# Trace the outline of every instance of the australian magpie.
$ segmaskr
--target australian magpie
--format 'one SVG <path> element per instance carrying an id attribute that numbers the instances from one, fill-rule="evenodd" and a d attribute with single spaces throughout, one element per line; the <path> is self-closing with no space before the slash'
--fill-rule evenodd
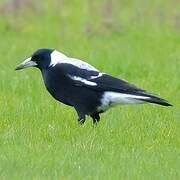
<path id="1" fill-rule="evenodd" d="M 104 112 L 114 105 L 121 104 L 130 104 L 153 103 L 165 106 L 173 106 L 166 101 L 166 100 L 156 96 L 125 81 L 111 76 L 105 73 L 101 72 L 89 64 L 78 59 L 71 58 L 56 50 L 52 49 L 38 49 L 32 56 L 27 59 L 22 63 L 16 67 L 16 71 L 22 69 L 29 67 L 37 67 L 41 71 L 44 82 L 46 87 L 49 92 L 56 100 L 61 102 L 67 105 L 74 107 L 78 115 L 78 122 L 82 125 L 85 121 L 85 116 L 88 115 L 92 117 L 94 123 L 100 122 L 100 116 L 99 114 Z"/>

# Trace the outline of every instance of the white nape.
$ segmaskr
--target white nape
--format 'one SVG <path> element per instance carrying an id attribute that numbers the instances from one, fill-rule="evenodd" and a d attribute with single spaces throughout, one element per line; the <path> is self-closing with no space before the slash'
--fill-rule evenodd
<path id="1" fill-rule="evenodd" d="M 57 64 L 61 63 L 61 62 L 66 60 L 67 58 L 68 60 L 68 57 L 62 53 L 58 51 L 54 50 L 51 54 L 51 61 L 49 66 L 52 66 L 53 67 Z"/>
<path id="2" fill-rule="evenodd" d="M 93 86 L 97 86 L 98 85 L 94 82 L 88 81 L 88 80 L 77 76 L 73 76 L 69 75 L 69 76 L 72 80 L 79 81 L 87 85 Z"/>
<path id="3" fill-rule="evenodd" d="M 142 100 L 145 99 L 143 100 L 148 99 L 150 99 L 150 97 L 140 96 L 136 95 L 126 94 L 116 92 L 106 91 L 108 92 L 104 92 L 104 93 L 101 100 L 101 106 L 98 107 L 98 110 L 102 110 L 105 111 L 109 108 L 118 104 L 134 104 L 147 103 Z"/>
<path id="4" fill-rule="evenodd" d="M 54 66 L 57 64 L 61 63 L 65 63 L 73 65 L 79 68 L 84 69 L 91 71 L 96 71 L 100 72 L 98 70 L 89 64 L 85 62 L 84 62 L 81 60 L 73 58 L 70 58 L 65 55 L 62 53 L 58 51 L 54 50 L 51 54 L 51 61 L 49 66 L 55 67 Z"/>

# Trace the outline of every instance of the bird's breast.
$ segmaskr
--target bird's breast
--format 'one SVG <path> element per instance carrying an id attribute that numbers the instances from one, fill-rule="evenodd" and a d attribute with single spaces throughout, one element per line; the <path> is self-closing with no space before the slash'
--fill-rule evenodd
<path id="1" fill-rule="evenodd" d="M 70 101 L 69 100 L 69 92 L 68 92 L 69 90 L 67 81 L 65 77 L 56 75 L 54 73 L 44 72 L 43 74 L 43 78 L 46 88 L 51 95 L 57 100 L 65 104 L 70 105 L 71 105 Z"/>

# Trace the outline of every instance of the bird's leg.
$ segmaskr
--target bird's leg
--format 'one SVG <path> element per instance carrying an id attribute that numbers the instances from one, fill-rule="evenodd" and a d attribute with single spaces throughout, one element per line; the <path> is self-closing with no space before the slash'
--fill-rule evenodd
<path id="1" fill-rule="evenodd" d="M 99 113 L 95 113 L 91 115 L 90 115 L 93 120 L 93 123 L 96 124 L 100 121 L 100 118 Z"/>
<path id="2" fill-rule="evenodd" d="M 77 107 L 75 107 L 75 109 L 78 115 L 78 122 L 80 125 L 84 124 L 85 120 L 85 113 L 84 113 Z"/>
<path id="3" fill-rule="evenodd" d="M 84 124 L 85 120 L 85 116 L 79 116 L 78 121 L 79 124 L 82 125 Z"/>

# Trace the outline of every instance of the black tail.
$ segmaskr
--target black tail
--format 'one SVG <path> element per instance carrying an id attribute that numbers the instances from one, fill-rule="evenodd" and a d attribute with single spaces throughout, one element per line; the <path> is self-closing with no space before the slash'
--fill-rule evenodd
<path id="1" fill-rule="evenodd" d="M 147 94 L 145 94 L 144 97 L 150 97 L 146 99 L 142 99 L 143 101 L 156 104 L 164 106 L 174 106 L 171 104 L 166 100 L 153 95 Z"/>
<path id="2" fill-rule="evenodd" d="M 165 100 L 160 98 L 151 98 L 149 99 L 144 99 L 144 101 L 151 103 L 152 103 L 164 106 L 174 106 Z"/>

